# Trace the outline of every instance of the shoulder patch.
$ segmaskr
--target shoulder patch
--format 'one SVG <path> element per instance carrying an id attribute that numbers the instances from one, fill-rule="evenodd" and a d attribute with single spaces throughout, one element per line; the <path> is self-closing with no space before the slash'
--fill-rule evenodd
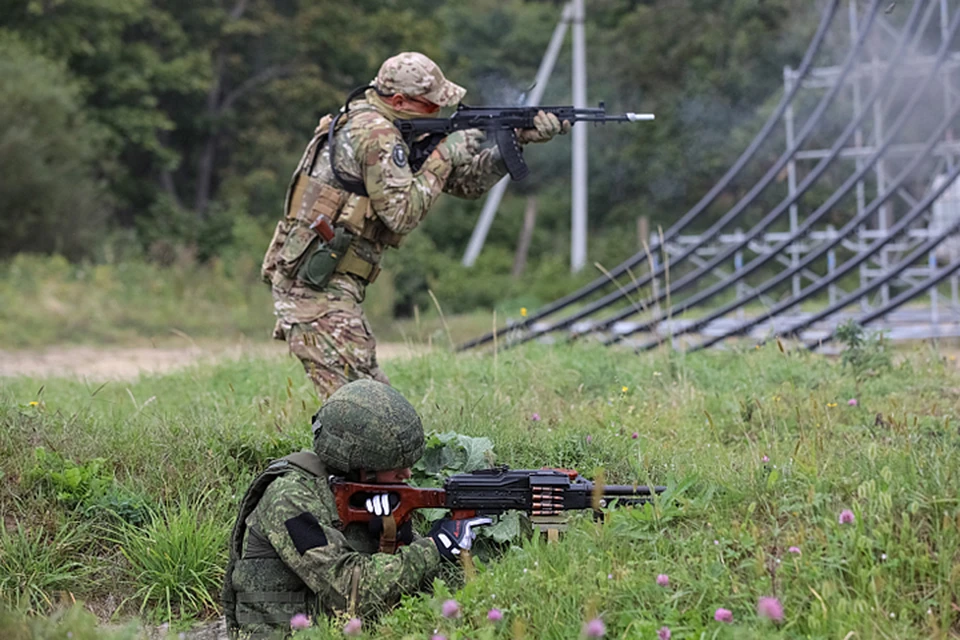
<path id="1" fill-rule="evenodd" d="M 307 511 L 289 519 L 284 523 L 292 542 L 300 555 L 304 555 L 309 549 L 326 546 L 328 542 L 322 527 L 315 516 Z"/>
<path id="2" fill-rule="evenodd" d="M 408 161 L 407 154 L 402 144 L 397 143 L 394 147 L 391 155 L 394 163 L 398 167 L 402 167 L 406 166 Z"/>

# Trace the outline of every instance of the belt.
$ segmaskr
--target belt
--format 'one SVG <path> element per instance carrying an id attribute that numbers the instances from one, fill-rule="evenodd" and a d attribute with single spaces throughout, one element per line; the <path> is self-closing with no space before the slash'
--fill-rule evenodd
<path id="1" fill-rule="evenodd" d="M 336 272 L 354 275 L 364 280 L 368 283 L 373 283 L 377 278 L 381 270 L 379 266 L 372 263 L 366 260 L 356 253 L 355 248 L 351 245 L 335 269 Z"/>

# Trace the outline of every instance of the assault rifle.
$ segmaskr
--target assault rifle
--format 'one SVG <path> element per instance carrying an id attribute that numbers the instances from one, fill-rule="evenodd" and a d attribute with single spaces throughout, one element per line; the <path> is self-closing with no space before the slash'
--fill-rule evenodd
<path id="1" fill-rule="evenodd" d="M 393 121 L 410 149 L 409 160 L 412 171 L 417 171 L 445 136 L 458 130 L 478 129 L 492 135 L 499 148 L 506 167 L 513 180 L 521 180 L 527 176 L 529 171 L 524 161 L 516 133 L 516 129 L 529 129 L 534 127 L 533 120 L 539 111 L 553 113 L 561 122 L 568 121 L 572 125 L 578 122 L 632 122 L 652 120 L 656 117 L 649 113 L 627 113 L 620 115 L 607 115 L 602 101 L 597 108 L 576 108 L 572 106 L 488 107 L 473 107 L 460 104 L 450 118 L 422 118 Z"/>
<path id="2" fill-rule="evenodd" d="M 418 488 L 403 484 L 383 484 L 350 482 L 340 478 L 332 478 L 331 486 L 342 527 L 355 523 L 368 523 L 378 517 L 365 510 L 366 499 L 378 494 L 391 493 L 391 503 L 396 505 L 391 513 L 397 530 L 408 521 L 416 509 L 437 508 L 450 510 L 453 518 L 459 519 L 502 514 L 509 510 L 524 511 L 535 519 L 556 517 L 568 510 L 594 509 L 597 514 L 602 507 L 637 505 L 652 501 L 654 495 L 666 491 L 666 486 L 598 485 L 580 476 L 576 471 L 563 469 L 511 470 L 503 466 L 450 476 L 441 488 Z"/>

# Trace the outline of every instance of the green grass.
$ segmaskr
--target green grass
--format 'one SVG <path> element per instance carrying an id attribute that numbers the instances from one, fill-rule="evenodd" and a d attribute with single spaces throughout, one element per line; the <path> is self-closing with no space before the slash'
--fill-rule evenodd
<path id="1" fill-rule="evenodd" d="M 30 528 L 21 523 L 0 530 L 0 590 L 8 604 L 18 605 L 22 610 L 33 613 L 52 609 L 63 595 L 88 587 L 93 575 L 93 568 L 82 561 L 82 547 L 90 535 L 83 523 L 64 522 L 49 534 L 40 527 Z"/>
<path id="2" fill-rule="evenodd" d="M 379 621 L 365 621 L 367 638 L 426 638 L 437 628 L 449 638 L 577 638 L 585 621 L 599 615 L 612 638 L 652 638 L 663 625 L 679 638 L 948 638 L 960 633 L 956 594 L 960 591 L 960 380 L 955 362 L 921 346 L 888 370 L 859 381 L 837 360 L 780 350 L 775 343 L 758 350 L 680 356 L 664 352 L 640 355 L 585 345 L 555 348 L 533 345 L 492 356 L 439 353 L 385 364 L 392 381 L 419 409 L 429 430 L 490 437 L 498 462 L 518 468 L 572 466 L 589 476 L 603 471 L 607 481 L 669 484 L 675 496 L 651 509 L 618 510 L 599 523 L 577 516 L 557 545 L 531 538 L 496 560 L 478 563 L 477 575 L 463 585 L 437 583 L 434 593 L 411 598 Z M 71 578 L 63 583 L 28 582 L 34 610 L 50 612 L 63 591 L 96 606 L 109 599 L 126 602 L 113 619 L 137 614 L 181 626 L 195 616 L 209 615 L 232 515 L 248 482 L 270 459 L 310 445 L 309 417 L 316 408 L 312 390 L 295 361 L 249 359 L 101 387 L 77 381 L 10 379 L 0 382 L 0 508 L 7 526 L 0 557 L 71 531 L 71 552 L 64 557 L 17 552 L 18 562 L 69 572 L 73 560 L 106 579 Z M 145 543 L 160 537 L 183 554 L 184 564 L 212 572 L 200 580 L 177 578 L 172 566 L 146 560 Z M 786 612 L 782 626 L 757 618 L 757 599 L 778 596 Z M 343 620 L 325 621 L 303 637 L 339 638 Z M 439 617 L 440 602 L 449 597 L 459 600 L 464 615 L 454 622 Z M 713 621 L 718 606 L 733 611 L 733 625 Z M 144 502 L 155 516 L 135 524 L 130 521 Z M 504 611 L 504 621 L 495 626 L 485 619 L 491 606 Z M 838 523 L 842 509 L 854 510 L 855 524 Z M 660 573 L 670 575 L 670 588 L 655 585 Z M 40 446 L 48 453 L 40 465 L 33 451 Z"/>
<path id="3" fill-rule="evenodd" d="M 149 522 L 144 526 L 123 522 L 114 531 L 111 539 L 117 546 L 125 561 L 125 581 L 135 589 L 129 600 L 138 605 L 141 615 L 150 606 L 155 617 L 169 621 L 176 617 L 189 618 L 213 613 L 219 608 L 218 591 L 221 585 L 228 554 L 224 542 L 230 534 L 230 515 L 224 511 L 214 517 L 197 518 L 197 514 L 205 512 L 208 507 L 205 495 L 194 501 L 181 500 L 152 514 Z"/>
<path id="4" fill-rule="evenodd" d="M 72 264 L 59 257 L 45 257 L 22 254 L 0 266 L 0 348 L 35 348 L 68 343 L 103 345 L 154 344 L 193 339 L 269 341 L 275 320 L 270 289 L 259 280 L 259 265 L 248 257 L 199 265 L 190 261 L 165 267 L 134 260 L 98 265 Z M 392 317 L 394 289 L 389 273 L 370 288 L 363 307 L 379 340 L 448 345 L 451 338 L 457 343 L 491 328 L 491 314 L 477 311 L 443 320 L 434 306 L 418 310 L 412 318 L 396 319 Z M 519 315 L 519 306 L 510 313 Z"/>
<path id="5" fill-rule="evenodd" d="M 208 341 L 269 340 L 274 326 L 273 304 L 269 288 L 259 280 L 259 264 L 246 252 L 202 265 L 188 259 L 165 267 L 135 259 L 99 264 L 72 264 L 61 258 L 21 254 L 0 265 L 0 349 L 48 347 L 63 344 L 126 345 L 183 344 L 184 340 Z M 368 289 L 364 309 L 379 341 L 449 346 L 491 331 L 494 323 L 493 311 L 482 309 L 456 314 L 441 311 L 464 306 L 455 292 L 471 285 L 442 285 L 446 290 L 416 309 L 411 317 L 393 318 L 393 306 L 397 293 L 389 265 L 380 279 Z M 530 294 L 499 301 L 495 315 L 497 327 L 521 320 L 524 307 L 530 315 L 551 298 Z M 572 289 L 583 275 L 557 281 L 557 277 L 530 279 L 529 285 L 552 281 L 551 290 Z M 679 317 L 693 318 L 732 300 L 736 293 L 731 290 L 705 307 Z M 765 313 L 766 305 L 755 301 L 744 308 L 747 317 Z M 820 310 L 826 303 L 826 297 L 802 303 L 803 311 Z M 651 320 L 654 309 L 645 309 L 631 319 L 639 321 Z M 647 286 L 641 294 L 631 294 L 630 301 L 637 304 L 650 294 Z M 628 286 L 634 279 L 623 275 L 616 286 Z M 941 288 L 942 299 L 949 299 L 949 286 Z M 669 308 L 663 302 L 659 308 L 666 317 Z M 590 299 L 567 310 L 576 311 Z M 611 284 L 603 292 L 615 290 Z"/>

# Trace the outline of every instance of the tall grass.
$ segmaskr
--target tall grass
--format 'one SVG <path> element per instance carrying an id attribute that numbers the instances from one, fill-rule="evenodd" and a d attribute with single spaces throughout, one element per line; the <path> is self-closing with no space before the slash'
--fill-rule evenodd
<path id="1" fill-rule="evenodd" d="M 183 500 L 174 505 L 160 507 L 143 528 L 123 522 L 113 531 L 111 538 L 117 545 L 125 561 L 124 578 L 131 586 L 133 593 L 129 597 L 142 615 L 151 604 L 156 615 L 163 620 L 173 620 L 175 615 L 186 618 L 201 616 L 215 612 L 219 606 L 218 595 L 227 558 L 227 551 L 224 542 L 229 534 L 231 523 L 228 514 L 210 514 L 205 496 L 195 501 Z"/>
<path id="2" fill-rule="evenodd" d="M 685 355 L 657 352 L 642 356 L 583 344 L 557 348 L 530 345 L 491 357 L 437 353 L 385 365 L 392 381 L 419 408 L 428 430 L 491 438 L 497 461 L 518 468 L 564 465 L 615 483 L 646 482 L 671 485 L 674 496 L 649 509 L 619 509 L 600 522 L 576 516 L 557 545 L 536 538 L 512 545 L 499 560 L 477 561 L 477 574 L 465 584 L 438 582 L 433 593 L 411 598 L 379 621 L 363 621 L 367 638 L 429 637 L 435 628 L 450 638 L 575 638 L 589 618 L 601 617 L 609 637 L 652 638 L 665 625 L 675 638 L 951 638 L 960 631 L 956 597 L 960 575 L 960 380 L 955 362 L 923 347 L 876 374 L 860 376 L 840 361 L 776 348 Z M 161 535 L 195 544 L 183 565 L 212 568 L 221 562 L 234 510 L 249 481 L 270 459 L 310 445 L 309 417 L 316 408 L 312 389 L 295 361 L 243 360 L 103 387 L 65 380 L 7 380 L 0 387 L 0 506 L 10 525 L 31 529 L 58 513 L 92 520 L 94 513 L 67 505 L 45 484 L 23 480 L 34 463 L 27 453 L 40 445 L 81 465 L 99 457 L 116 496 L 139 496 L 166 516 L 122 530 L 132 538 L 93 541 L 94 530 L 77 530 L 99 557 L 115 557 L 124 544 L 130 557 L 146 555 L 147 542 Z M 94 602 L 112 595 L 129 601 L 123 612 L 161 619 L 206 615 L 216 592 L 209 582 L 182 577 L 161 563 L 151 577 L 128 558 L 123 581 L 83 583 L 73 594 Z M 191 608 L 159 590 L 164 580 L 186 580 L 199 603 Z M 778 597 L 786 613 L 780 626 L 756 615 L 760 596 Z M 464 615 L 453 621 L 439 616 L 440 604 L 447 597 L 459 600 Z M 340 638 L 343 620 L 325 622 L 310 632 L 316 637 Z M 491 606 L 502 610 L 505 620 L 494 625 L 485 618 Z M 733 624 L 713 620 L 717 608 L 732 610 Z M 845 508 L 854 512 L 852 524 L 838 521 Z M 669 575 L 669 588 L 656 585 L 658 574 Z"/>
<path id="3" fill-rule="evenodd" d="M 90 536 L 89 528 L 75 522 L 65 522 L 51 533 L 38 526 L 31 527 L 23 523 L 0 529 L 0 590 L 6 603 L 15 605 L 27 612 L 35 613 L 50 610 L 61 601 L 70 601 L 73 593 L 88 592 L 93 584 L 94 569 L 84 562 L 81 553 L 82 547 L 89 542 Z"/>

